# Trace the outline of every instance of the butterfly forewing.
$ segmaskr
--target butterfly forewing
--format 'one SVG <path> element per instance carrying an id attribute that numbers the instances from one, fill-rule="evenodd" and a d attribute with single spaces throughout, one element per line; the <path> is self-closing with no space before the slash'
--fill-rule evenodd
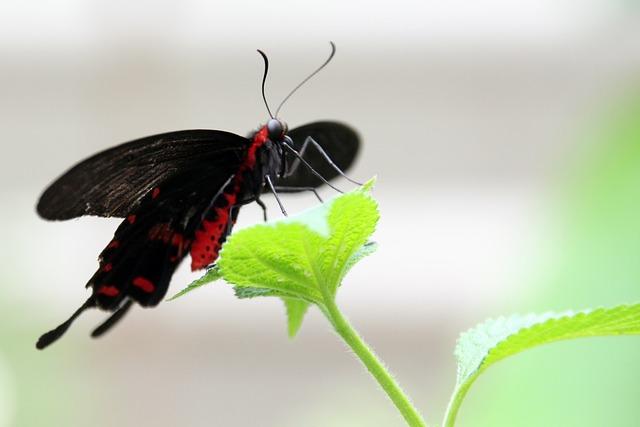
<path id="1" fill-rule="evenodd" d="M 83 161 L 70 169 L 46 189 L 38 202 L 37 211 L 45 219 L 64 220 L 86 215 L 92 215 L 108 217 L 125 217 L 135 208 L 144 195 L 179 171 L 181 172 L 204 168 L 211 170 L 226 169 L 218 172 L 232 173 L 238 166 L 250 142 L 248 139 L 228 132 L 213 130 L 184 130 L 156 135 L 132 141 L 101 152 Z"/>

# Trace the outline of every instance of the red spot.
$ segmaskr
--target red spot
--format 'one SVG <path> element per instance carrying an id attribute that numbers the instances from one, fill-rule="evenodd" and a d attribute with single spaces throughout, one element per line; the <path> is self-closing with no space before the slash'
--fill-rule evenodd
<path id="1" fill-rule="evenodd" d="M 134 214 L 132 214 L 127 217 L 127 221 L 131 224 L 134 224 L 136 220 L 136 215 Z"/>
<path id="2" fill-rule="evenodd" d="M 171 244 L 174 246 L 182 247 L 184 244 L 184 240 L 182 234 L 176 233 L 172 236 L 171 240 Z"/>
<path id="3" fill-rule="evenodd" d="M 107 263 L 102 268 L 102 270 L 103 272 L 107 272 L 111 271 L 113 267 L 111 263 Z"/>
<path id="4" fill-rule="evenodd" d="M 154 240 L 161 240 L 165 243 L 168 243 L 172 236 L 173 232 L 170 227 L 168 223 L 160 223 L 155 225 L 149 230 L 148 235 L 149 239 Z"/>
<path id="5" fill-rule="evenodd" d="M 178 256 L 170 256 L 169 259 L 170 262 L 176 262 L 178 258 L 176 257 Z"/>
<path id="6" fill-rule="evenodd" d="M 160 189 L 157 187 L 152 190 L 152 198 L 155 199 L 159 196 L 160 192 Z"/>
<path id="7" fill-rule="evenodd" d="M 155 289 L 155 285 L 149 280 L 148 279 L 141 276 L 138 276 L 133 279 L 132 284 L 137 287 L 141 289 L 143 291 L 149 293 L 153 292 Z"/>
<path id="8" fill-rule="evenodd" d="M 113 240 L 108 244 L 107 248 L 110 249 L 114 249 L 119 247 L 120 246 L 120 242 L 117 240 Z"/>
<path id="9" fill-rule="evenodd" d="M 96 293 L 101 294 L 109 297 L 113 297 L 117 296 L 120 292 L 115 286 L 107 285 L 102 285 Z"/>

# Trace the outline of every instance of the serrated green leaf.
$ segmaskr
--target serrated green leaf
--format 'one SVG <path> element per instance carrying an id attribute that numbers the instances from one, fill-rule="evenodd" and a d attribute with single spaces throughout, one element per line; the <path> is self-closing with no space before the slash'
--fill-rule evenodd
<path id="1" fill-rule="evenodd" d="M 291 298 L 282 298 L 284 302 L 286 308 L 288 325 L 288 335 L 292 338 L 296 335 L 302 324 L 303 319 L 306 312 L 310 304 L 307 302 L 302 300 Z"/>
<path id="2" fill-rule="evenodd" d="M 218 268 L 217 265 L 215 265 L 207 271 L 205 275 L 194 281 L 185 288 L 167 300 L 168 301 L 172 301 L 196 289 L 214 281 L 218 280 L 222 277 Z"/>
<path id="3" fill-rule="evenodd" d="M 455 352 L 458 363 L 458 372 L 456 386 L 443 425 L 447 427 L 453 426 L 459 407 L 472 384 L 482 372 L 495 363 L 507 357 L 537 346 L 561 340 L 598 336 L 640 334 L 640 304 L 619 306 L 607 309 L 604 308 L 579 312 L 547 313 L 539 315 L 531 314 L 522 316 L 518 315 L 489 320 L 462 334 L 458 341 Z"/>
<path id="4" fill-rule="evenodd" d="M 274 296 L 275 292 L 269 289 L 262 288 L 258 288 L 246 286 L 234 286 L 234 292 L 235 296 L 240 299 L 247 299 L 259 297 L 270 296 Z"/>
<path id="5" fill-rule="evenodd" d="M 374 181 L 370 181 L 367 186 L 335 198 L 321 205 L 297 215 L 269 224 L 254 226 L 232 234 L 223 247 L 218 262 L 219 269 L 224 279 L 235 286 L 239 298 L 250 298 L 261 296 L 278 296 L 286 300 L 298 300 L 295 309 L 305 306 L 305 310 L 293 310 L 289 320 L 289 330 L 292 335 L 299 329 L 307 304 L 314 303 L 321 307 L 328 296 L 333 297 L 335 290 L 348 270 L 358 261 L 375 250 L 375 244 L 365 244 L 373 232 L 379 216 L 376 203 L 368 193 Z"/>
<path id="6" fill-rule="evenodd" d="M 310 230 L 302 224 L 293 223 L 289 224 L 276 223 L 272 225 L 259 225 L 242 230 L 231 236 L 223 248 L 218 264 L 225 280 L 237 286 L 246 286 L 269 289 L 319 303 L 323 299 L 319 290 L 313 286 L 311 261 L 316 257 L 323 239 L 319 234 Z"/>
<path id="7" fill-rule="evenodd" d="M 346 273 L 356 264 L 361 260 L 366 257 L 372 254 L 377 250 L 378 246 L 377 242 L 369 241 L 359 248 L 350 258 L 347 263 L 345 267 Z"/>
<path id="8" fill-rule="evenodd" d="M 332 295 L 334 294 L 339 284 L 347 271 L 347 264 L 351 258 L 366 242 L 375 229 L 379 216 L 376 202 L 366 193 L 361 191 L 352 193 L 347 197 L 341 197 L 335 200 L 327 219 L 330 229 L 330 235 L 321 249 L 320 271 Z"/>
<path id="9" fill-rule="evenodd" d="M 358 189 L 357 188 L 358 191 L 367 192 L 371 192 L 377 180 L 377 176 L 374 176 L 366 182 Z"/>

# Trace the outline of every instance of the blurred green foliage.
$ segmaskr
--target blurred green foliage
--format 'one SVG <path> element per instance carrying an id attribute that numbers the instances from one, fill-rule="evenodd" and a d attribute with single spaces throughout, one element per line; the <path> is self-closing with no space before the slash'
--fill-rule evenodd
<path id="1" fill-rule="evenodd" d="M 83 419 L 87 420 L 91 410 L 92 402 L 84 396 L 83 389 L 88 386 L 83 379 L 68 374 L 75 371 L 74 365 L 80 361 L 73 345 L 61 346 L 44 354 L 35 349 L 35 340 L 38 336 L 37 328 L 45 327 L 46 323 L 34 321 L 40 316 L 27 313 L 16 304 L 9 305 L 9 298 L 0 298 L 0 311 L 2 315 L 3 323 L 0 329 L 0 409 L 0 427 L 36 427 L 40 426 L 57 427 L 81 425 Z M 79 400 L 84 403 L 78 405 Z"/>
<path id="2" fill-rule="evenodd" d="M 573 153 L 575 163 L 566 165 L 566 174 L 558 192 L 553 226 L 549 228 L 543 252 L 531 271 L 536 271 L 527 280 L 535 291 L 518 303 L 520 310 L 577 309 L 637 302 L 640 298 L 640 92 L 622 102 L 584 133 L 589 134 L 588 143 L 575 144 L 585 150 Z M 459 426 L 513 426 L 523 427 L 554 426 L 640 426 L 640 408 L 637 404 L 637 397 L 640 393 L 640 340 L 632 338 L 600 338 L 557 344 L 534 350 L 499 365 L 477 382 L 459 419 Z"/>

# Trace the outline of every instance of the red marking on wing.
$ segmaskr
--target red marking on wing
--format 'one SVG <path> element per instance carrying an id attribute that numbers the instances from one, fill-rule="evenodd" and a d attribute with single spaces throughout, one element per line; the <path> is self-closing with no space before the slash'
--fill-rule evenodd
<path id="1" fill-rule="evenodd" d="M 152 195 L 151 193 L 152 199 L 156 199 L 159 196 L 160 192 L 160 188 L 156 187 L 152 190 Z"/>
<path id="2" fill-rule="evenodd" d="M 155 285 L 149 280 L 148 279 L 141 276 L 138 276 L 133 279 L 132 284 L 137 287 L 141 289 L 143 291 L 149 293 L 153 292 L 155 289 Z"/>
<path id="3" fill-rule="evenodd" d="M 185 244 L 186 242 L 183 235 L 179 233 L 174 233 L 171 239 L 171 244 L 180 248 L 187 246 Z"/>
<path id="4" fill-rule="evenodd" d="M 113 240 L 108 244 L 107 248 L 110 249 L 114 249 L 119 247 L 120 246 L 120 242 L 117 240 Z"/>
<path id="5" fill-rule="evenodd" d="M 165 244 L 170 244 L 177 248 L 177 255 L 170 258 L 170 262 L 174 262 L 182 258 L 185 250 L 190 245 L 190 241 L 184 238 L 182 234 L 174 231 L 168 223 L 160 223 L 153 226 L 148 233 L 148 238 L 151 240 L 157 240 L 161 241 Z"/>
<path id="6" fill-rule="evenodd" d="M 127 216 L 127 220 L 130 224 L 134 224 L 136 220 L 136 215 L 134 214 L 130 214 L 132 215 Z"/>
<path id="7" fill-rule="evenodd" d="M 100 294 L 110 297 L 114 297 L 118 295 L 120 292 L 115 286 L 107 285 L 103 285 L 98 289 L 97 293 Z"/>
<path id="8" fill-rule="evenodd" d="M 160 240 L 166 243 L 171 239 L 174 233 L 169 224 L 165 223 L 159 223 L 152 226 L 148 233 L 149 240 Z"/>
<path id="9" fill-rule="evenodd" d="M 102 268 L 102 270 L 103 272 L 107 272 L 111 271 L 113 267 L 111 263 L 107 263 Z"/>

